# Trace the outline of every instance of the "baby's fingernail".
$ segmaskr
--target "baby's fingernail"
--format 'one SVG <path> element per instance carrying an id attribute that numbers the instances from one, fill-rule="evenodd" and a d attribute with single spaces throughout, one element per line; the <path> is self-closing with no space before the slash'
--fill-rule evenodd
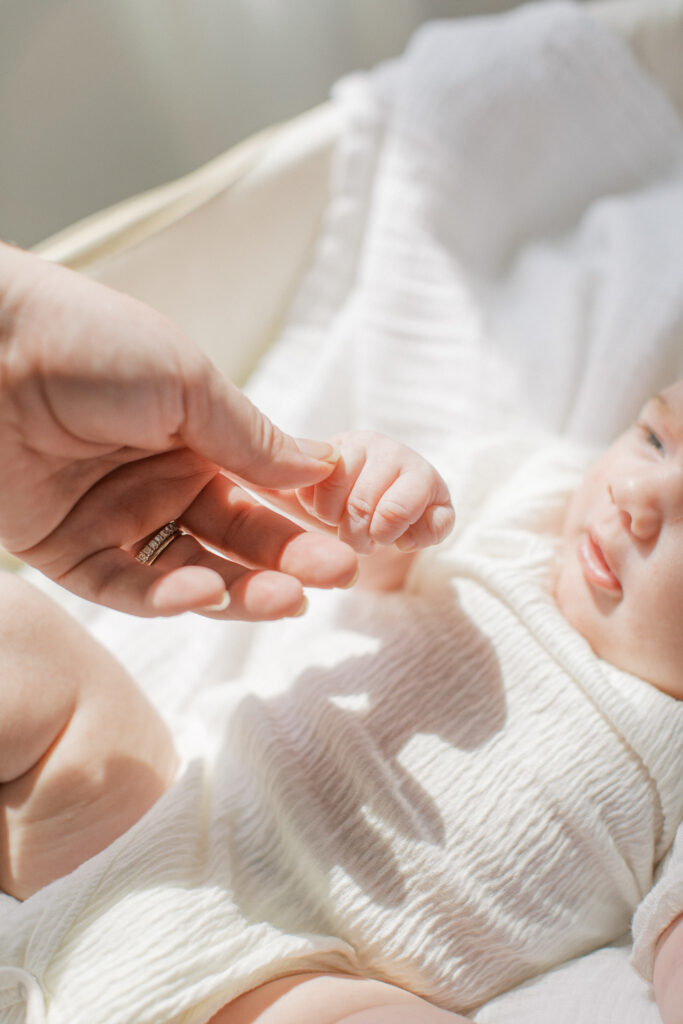
<path id="1" fill-rule="evenodd" d="M 410 552 L 416 549 L 415 541 L 412 538 L 404 536 L 397 539 L 394 543 L 395 547 L 402 552 Z"/>
<path id="2" fill-rule="evenodd" d="M 340 452 L 339 448 L 326 442 L 322 442 L 308 439 L 296 439 L 296 445 L 299 450 L 304 456 L 331 463 L 336 463 L 340 456 Z"/>
<path id="3" fill-rule="evenodd" d="M 291 617 L 299 617 L 303 615 L 307 611 L 308 607 L 308 599 L 304 596 L 302 603 L 300 607 Z"/>
<path id="4" fill-rule="evenodd" d="M 229 607 L 231 600 L 229 592 L 226 590 L 221 601 L 215 604 L 203 606 L 199 611 L 214 612 L 220 612 Z"/>
<path id="5" fill-rule="evenodd" d="M 358 579 L 360 574 L 360 568 L 357 568 L 353 576 L 347 583 L 340 585 L 339 589 L 349 589 L 354 586 Z"/>
<path id="6" fill-rule="evenodd" d="M 445 535 L 451 531 L 455 522 L 455 514 L 454 509 L 450 506 L 443 505 L 434 507 L 431 511 L 430 524 L 432 530 L 438 535 L 442 533 Z"/>

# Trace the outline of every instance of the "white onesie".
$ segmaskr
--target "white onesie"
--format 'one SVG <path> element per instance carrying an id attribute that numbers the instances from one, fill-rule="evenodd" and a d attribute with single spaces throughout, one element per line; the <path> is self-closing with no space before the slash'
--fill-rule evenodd
<path id="1" fill-rule="evenodd" d="M 204 1024 L 221 1005 L 268 978 L 302 970 L 342 970 L 394 982 L 455 1011 L 466 1012 L 524 979 L 624 934 L 683 815 L 683 704 L 599 660 L 557 612 L 550 595 L 558 533 L 567 496 L 581 477 L 586 456 L 566 445 L 509 440 L 469 447 L 440 466 L 453 481 L 459 520 L 451 539 L 417 559 L 405 592 L 394 595 L 350 593 L 322 599 L 306 621 L 278 625 L 251 659 L 243 687 L 215 688 L 196 705 L 201 738 L 174 785 L 141 821 L 105 851 L 21 904 L 5 895 L 0 902 L 0 963 L 27 971 L 41 984 L 49 1024 Z M 24 1020 L 18 990 L 6 987 L 1 1024 Z"/>

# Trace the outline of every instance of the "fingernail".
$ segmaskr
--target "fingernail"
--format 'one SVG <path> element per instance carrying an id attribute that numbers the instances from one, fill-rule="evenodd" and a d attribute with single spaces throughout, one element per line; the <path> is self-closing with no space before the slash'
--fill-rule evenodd
<path id="1" fill-rule="evenodd" d="M 336 463 L 340 456 L 340 452 L 339 448 L 326 442 L 322 442 L 309 439 L 296 439 L 296 445 L 299 450 L 304 456 L 331 463 Z"/>
<path id="2" fill-rule="evenodd" d="M 294 613 L 292 617 L 299 617 L 303 615 L 307 611 L 308 607 L 308 599 L 304 596 L 302 603 L 300 607 L 296 613 Z"/>
<path id="3" fill-rule="evenodd" d="M 431 517 L 431 528 L 437 535 L 443 532 L 445 536 L 453 528 L 455 521 L 455 512 L 451 505 L 447 506 L 438 506 L 434 508 Z"/>
<path id="4" fill-rule="evenodd" d="M 416 547 L 415 541 L 410 538 L 405 536 L 399 538 L 394 542 L 394 546 L 400 551 L 406 553 L 413 551 Z"/>
<path id="5" fill-rule="evenodd" d="M 354 586 L 358 579 L 360 574 L 360 568 L 357 568 L 353 576 L 347 583 L 340 586 L 339 589 L 349 589 Z"/>
<path id="6" fill-rule="evenodd" d="M 198 610 L 209 612 L 220 612 L 229 607 L 231 600 L 229 592 L 226 590 L 221 601 L 215 604 L 204 606 Z"/>

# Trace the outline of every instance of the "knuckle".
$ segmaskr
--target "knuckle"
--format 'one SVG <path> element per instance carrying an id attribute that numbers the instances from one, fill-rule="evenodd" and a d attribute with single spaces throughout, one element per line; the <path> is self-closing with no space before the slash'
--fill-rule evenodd
<path id="1" fill-rule="evenodd" d="M 403 503 L 391 499 L 387 499 L 381 503 L 377 510 L 377 515 L 383 524 L 390 527 L 397 527 L 409 523 L 410 519 L 409 511 Z"/>
<path id="2" fill-rule="evenodd" d="M 276 460 L 280 457 L 283 451 L 284 441 L 284 436 L 265 415 L 261 415 L 257 421 L 257 448 L 259 456 L 266 455 L 269 459 Z"/>
<path id="3" fill-rule="evenodd" d="M 105 605 L 109 603 L 110 597 L 120 585 L 120 581 L 127 575 L 127 567 L 113 563 L 100 568 L 96 575 L 86 574 L 83 578 L 83 586 L 79 589 L 79 593 L 95 603 Z"/>
<path id="4" fill-rule="evenodd" d="M 347 500 L 346 512 L 346 516 L 351 524 L 364 525 L 368 523 L 372 516 L 373 510 L 371 503 L 361 496 L 357 495 L 353 495 Z"/>
<path id="5" fill-rule="evenodd" d="M 349 483 L 343 474 L 335 472 L 332 475 L 322 482 L 316 485 L 316 496 L 336 496 L 344 493 L 348 489 Z"/>

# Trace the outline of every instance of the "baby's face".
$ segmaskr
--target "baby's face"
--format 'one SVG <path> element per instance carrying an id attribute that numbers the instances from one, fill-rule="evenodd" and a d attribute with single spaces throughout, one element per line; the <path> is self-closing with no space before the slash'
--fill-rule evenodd
<path id="1" fill-rule="evenodd" d="M 564 544 L 555 596 L 562 614 L 587 640 L 598 655 L 618 667 L 639 676 L 678 699 L 683 699 L 683 380 L 679 382 L 645 404 L 635 425 L 619 438 L 586 475 L 570 502 L 564 526 Z"/>

